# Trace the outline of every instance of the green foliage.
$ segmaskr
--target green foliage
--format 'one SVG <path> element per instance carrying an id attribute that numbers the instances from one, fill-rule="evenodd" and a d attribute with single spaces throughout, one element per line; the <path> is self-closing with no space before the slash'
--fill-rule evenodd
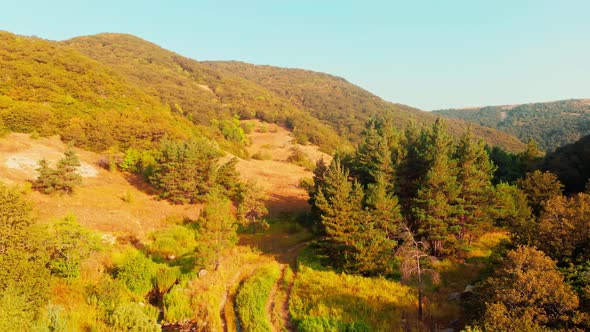
<path id="1" fill-rule="evenodd" d="M 0 121 L 7 130 L 18 132 L 37 133 L 43 136 L 58 134 L 66 141 L 75 140 L 78 146 L 97 151 L 105 150 L 114 145 L 126 148 L 130 146 L 143 147 L 150 146 L 166 134 L 173 137 L 193 135 L 187 121 L 172 115 L 159 99 L 147 94 L 142 87 L 132 84 L 106 66 L 61 43 L 34 38 L 24 37 L 2 32 L 0 36 L 0 66 L 5 76 L 5 83 L 0 88 Z"/>
<path id="2" fill-rule="evenodd" d="M 538 170 L 530 173 L 527 173 L 525 177 L 517 182 L 519 188 L 527 195 L 527 199 L 533 213 L 537 216 L 541 213 L 543 203 L 548 199 L 557 195 L 561 195 L 563 186 L 555 175 L 549 172 L 542 172 Z"/>
<path id="3" fill-rule="evenodd" d="M 454 110 L 455 109 L 435 111 L 447 117 L 462 119 L 489 127 L 498 129 L 514 135 L 524 142 L 532 138 L 539 143 L 543 150 L 550 152 L 561 146 L 571 143 L 590 133 L 590 111 L 590 104 L 583 100 L 573 99 L 553 102 L 525 104 L 508 107 L 504 106 L 490 106 L 481 108 Z"/>
<path id="4" fill-rule="evenodd" d="M 49 283 L 49 271 L 46 267 L 49 262 L 49 258 L 45 247 L 42 241 L 46 238 L 46 234 L 36 226 L 35 221 L 31 215 L 31 210 L 29 205 L 21 196 L 17 189 L 10 188 L 0 183 L 0 287 L 3 291 L 0 297 L 0 315 L 4 317 L 15 315 L 6 321 L 15 322 L 11 319 L 32 321 L 38 317 L 39 309 L 43 307 L 47 300 Z"/>
<path id="5" fill-rule="evenodd" d="M 133 303 L 125 303 L 117 306 L 109 315 L 108 322 L 113 331 L 122 332 L 126 331 L 133 332 L 157 332 L 162 330 L 156 322 L 155 318 L 147 315 L 139 304 Z"/>
<path id="6" fill-rule="evenodd" d="M 245 331 L 272 331 L 273 329 L 266 316 L 265 306 L 269 295 L 280 274 L 279 265 L 274 264 L 262 267 L 254 273 L 252 277 L 248 278 L 239 289 L 236 298 L 236 305 L 237 311 L 242 327 Z"/>
<path id="7" fill-rule="evenodd" d="M 314 165 L 313 163 L 305 153 L 299 147 L 295 146 L 296 147 L 293 147 L 291 151 L 291 155 L 287 158 L 287 161 L 303 167 L 309 170 L 313 170 L 314 169 Z"/>
<path id="8" fill-rule="evenodd" d="M 176 141 L 165 139 L 162 141 L 152 174 L 149 178 L 150 183 L 162 190 L 161 196 L 175 203 L 193 203 L 198 201 L 201 197 L 209 192 L 215 183 L 215 176 L 217 168 L 215 159 L 219 156 L 219 151 L 208 142 L 204 140 L 180 141 Z"/>
<path id="9" fill-rule="evenodd" d="M 150 235 L 152 241 L 146 248 L 147 252 L 156 259 L 164 261 L 182 257 L 193 252 L 197 244 L 195 237 L 195 231 L 191 228 L 179 225 L 173 225 L 161 231 L 155 232 Z"/>
<path id="10" fill-rule="evenodd" d="M 33 186 L 33 188 L 45 194 L 50 194 L 56 192 L 66 194 L 73 194 L 74 188 L 82 183 L 82 176 L 77 172 L 77 168 L 81 165 L 77 155 L 73 149 L 73 145 L 71 143 L 65 152 L 65 156 L 58 161 L 55 169 L 51 168 L 46 160 L 42 160 L 39 162 L 40 168 L 38 169 L 39 175 Z"/>
<path id="11" fill-rule="evenodd" d="M 420 330 L 410 322 L 414 316 L 416 298 L 411 289 L 396 282 L 380 278 L 369 278 L 313 269 L 308 266 L 306 262 L 300 261 L 298 273 L 290 296 L 289 311 L 299 331 L 393 331 Z M 401 322 L 404 318 L 408 322 Z"/>
<path id="12" fill-rule="evenodd" d="M 187 293 L 186 289 L 179 285 L 175 285 L 170 291 L 165 294 L 163 299 L 164 311 L 164 317 L 165 321 L 170 322 L 185 322 L 190 320 L 194 316 L 194 312 L 191 306 L 191 299 Z"/>
<path id="13" fill-rule="evenodd" d="M 90 256 L 92 252 L 98 249 L 98 241 L 89 230 L 81 226 L 73 215 L 69 215 L 54 222 L 49 231 L 50 239 L 49 247 L 50 249 L 50 261 L 49 266 L 53 275 L 65 278 L 77 278 L 80 274 L 80 268 L 83 261 Z"/>
<path id="14" fill-rule="evenodd" d="M 226 198 L 217 193 L 213 192 L 206 196 L 206 200 L 205 207 L 196 225 L 197 231 L 197 241 L 199 244 L 197 248 L 197 258 L 204 267 L 218 260 L 221 254 L 234 245 L 237 241 L 237 222 L 231 210 L 231 202 Z"/>
<path id="15" fill-rule="evenodd" d="M 116 270 L 115 274 L 117 279 L 124 283 L 131 292 L 140 296 L 145 296 L 153 287 L 153 280 L 157 271 L 155 263 L 138 251 L 129 249 L 131 250 L 126 251 L 116 264 Z"/>
<path id="16" fill-rule="evenodd" d="M 269 225 L 265 218 L 268 214 L 268 210 L 265 205 L 265 201 L 266 197 L 260 187 L 253 181 L 249 181 L 242 185 L 241 185 L 236 196 L 237 209 L 236 214 L 237 220 L 240 225 L 244 227 L 251 228 L 254 232 L 259 229 L 268 229 Z"/>

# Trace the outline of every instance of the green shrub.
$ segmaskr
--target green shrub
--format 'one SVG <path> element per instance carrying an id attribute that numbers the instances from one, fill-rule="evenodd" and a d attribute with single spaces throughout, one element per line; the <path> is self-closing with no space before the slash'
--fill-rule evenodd
<path id="1" fill-rule="evenodd" d="M 58 220 L 51 226 L 50 231 L 51 238 L 50 243 L 50 261 L 49 266 L 51 270 L 52 274 L 65 278 L 75 278 L 79 276 L 82 262 L 89 257 L 92 252 L 98 250 L 98 241 L 90 231 L 79 224 L 73 215 L 70 215 Z"/>
<path id="2" fill-rule="evenodd" d="M 156 232 L 151 235 L 153 242 L 148 245 L 147 251 L 156 258 L 163 261 L 166 260 L 176 259 L 193 251 L 197 244 L 195 237 L 195 231 L 186 227 L 178 225 L 174 225 L 164 230 Z"/>
<path id="3" fill-rule="evenodd" d="M 182 322 L 189 321 L 194 316 L 194 312 L 190 302 L 190 298 L 187 293 L 185 288 L 178 285 L 172 288 L 169 292 L 165 294 L 163 299 L 164 309 L 164 317 L 165 321 L 170 322 Z"/>
<path id="4" fill-rule="evenodd" d="M 253 276 L 246 280 L 239 289 L 236 299 L 236 305 L 240 321 L 245 331 L 272 331 L 272 325 L 267 319 L 265 312 L 265 306 L 269 295 L 280 274 L 279 265 L 273 264 L 258 269 Z"/>
<path id="5" fill-rule="evenodd" d="M 165 265 L 159 265 L 156 273 L 155 280 L 155 285 L 160 293 L 164 293 L 170 289 L 171 289 L 174 284 L 179 280 L 181 273 L 179 267 L 169 267 Z"/>
<path id="6" fill-rule="evenodd" d="M 140 304 L 132 303 L 126 303 L 117 306 L 110 314 L 107 321 L 114 331 L 129 332 L 158 332 L 162 330 L 157 323 L 155 319 L 146 314 Z"/>
<path id="7" fill-rule="evenodd" d="M 154 279 L 156 272 L 156 264 L 146 257 L 140 252 L 135 250 L 131 250 L 124 254 L 124 255 L 116 266 L 116 278 L 123 282 L 129 290 L 138 295 L 145 296 L 153 287 L 152 279 Z"/>

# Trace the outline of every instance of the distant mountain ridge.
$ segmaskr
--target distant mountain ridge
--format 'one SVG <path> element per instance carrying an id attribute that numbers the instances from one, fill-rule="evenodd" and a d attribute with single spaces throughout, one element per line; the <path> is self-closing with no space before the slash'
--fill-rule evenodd
<path id="1" fill-rule="evenodd" d="M 543 149 L 549 152 L 567 144 L 572 143 L 584 136 L 590 134 L 590 99 L 573 99 L 559 101 L 513 105 L 490 106 L 459 109 L 434 110 L 434 113 L 455 119 L 460 119 L 497 129 L 516 136 L 522 141 L 527 141 L 531 138 L 535 139 Z"/>

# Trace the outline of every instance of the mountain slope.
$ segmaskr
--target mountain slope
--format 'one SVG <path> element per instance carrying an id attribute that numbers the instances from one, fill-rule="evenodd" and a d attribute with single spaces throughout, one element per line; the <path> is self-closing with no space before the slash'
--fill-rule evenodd
<path id="1" fill-rule="evenodd" d="M 452 118 L 463 119 L 471 122 L 498 129 L 516 136 L 522 141 L 526 141 L 530 138 L 534 138 L 544 150 L 551 151 L 566 144 L 575 142 L 583 136 L 590 134 L 590 100 L 579 99 L 581 100 L 567 100 L 543 103 L 537 103 L 518 105 L 490 106 L 477 108 L 439 110 L 434 112 Z"/>
<path id="2" fill-rule="evenodd" d="M 112 146 L 145 146 L 165 135 L 176 137 L 186 137 L 192 135 L 192 129 L 189 122 L 173 114 L 155 98 L 145 93 L 141 89 L 107 67 L 75 50 L 57 43 L 35 38 L 24 37 L 5 32 L 0 32 L 0 111 L 0 119 L 6 130 L 21 132 L 36 132 L 43 135 L 60 134 L 64 140 L 75 140 L 77 145 L 94 150 L 103 150 Z"/>
<path id="3" fill-rule="evenodd" d="M 324 123 L 331 126 L 344 136 L 353 142 L 357 142 L 364 127 L 364 123 L 372 116 L 383 114 L 387 114 L 392 117 L 394 124 L 401 128 L 405 127 L 411 120 L 421 123 L 431 123 L 436 119 L 436 115 L 403 105 L 387 102 L 365 90 L 350 83 L 339 77 L 307 70 L 283 68 L 261 65 L 255 65 L 233 61 L 208 62 L 201 63 L 210 68 L 237 75 L 252 81 L 286 98 L 300 108 L 310 113 Z M 499 145 L 511 151 L 521 151 L 525 146 L 514 137 L 498 131 L 475 125 L 473 129 L 476 135 L 481 136 L 489 145 Z M 449 130 L 456 135 L 460 135 L 468 125 L 462 121 L 448 120 Z"/>
<path id="4" fill-rule="evenodd" d="M 217 125 L 219 120 L 227 120 L 237 116 L 243 119 L 257 118 L 266 121 L 288 125 L 291 129 L 298 128 L 310 142 L 320 145 L 327 150 L 334 149 L 343 142 L 332 129 L 319 123 L 311 116 L 302 111 L 284 98 L 251 81 L 204 66 L 192 59 L 184 57 L 134 36 L 122 34 L 100 34 L 91 36 L 79 37 L 63 42 L 109 67 L 166 104 L 177 113 L 187 116 L 196 124 L 206 127 Z"/>

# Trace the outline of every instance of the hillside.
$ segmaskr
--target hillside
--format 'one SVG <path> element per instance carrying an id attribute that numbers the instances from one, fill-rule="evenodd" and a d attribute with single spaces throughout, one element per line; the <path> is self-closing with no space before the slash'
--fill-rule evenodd
<path id="1" fill-rule="evenodd" d="M 256 118 L 269 122 L 289 126 L 292 130 L 296 128 L 300 135 L 299 140 L 319 145 L 326 150 L 332 150 L 344 142 L 328 127 L 319 123 L 311 116 L 301 110 L 284 98 L 251 81 L 201 65 L 198 61 L 182 56 L 134 36 L 122 34 L 101 34 L 71 39 L 63 43 L 110 67 L 111 69 L 143 89 L 146 93 L 160 100 L 178 114 L 184 115 L 198 125 L 210 136 L 218 140 L 228 139 L 227 148 L 244 143 L 224 133 L 225 122 L 238 115 L 240 119 L 251 119 Z"/>
<path id="2" fill-rule="evenodd" d="M 20 36 L 0 31 L 0 73 L 2 77 L 0 84 L 0 119 L 6 130 L 18 132 L 35 132 L 42 135 L 60 134 L 64 140 L 75 140 L 77 145 L 94 150 L 103 150 L 113 146 L 125 147 L 130 146 L 146 147 L 166 135 L 173 137 L 187 137 L 193 135 L 193 130 L 188 121 L 170 113 L 169 109 L 160 103 L 158 99 L 147 94 L 141 89 L 107 67 L 68 47 L 41 39 Z"/>
<path id="3" fill-rule="evenodd" d="M 573 99 L 543 103 L 535 103 L 518 105 L 490 106 L 474 108 L 439 110 L 434 112 L 452 118 L 465 120 L 485 126 L 497 129 L 516 136 L 522 141 L 526 141 L 530 138 L 535 139 L 544 150 L 550 152 L 563 145 L 574 142 L 584 136 L 590 134 L 590 99 Z"/>
<path id="4" fill-rule="evenodd" d="M 220 62 L 214 61 L 201 63 L 210 68 L 237 75 L 246 79 L 251 80 L 285 98 L 335 130 L 355 143 L 359 142 L 364 125 L 372 116 L 387 114 L 398 129 L 404 128 L 411 120 L 420 123 L 433 123 L 437 116 L 405 105 L 387 102 L 365 90 L 348 82 L 342 78 L 323 73 L 300 69 L 293 69 L 259 65 L 255 65 L 234 61 Z M 522 151 L 525 147 L 519 140 L 512 136 L 498 131 L 480 126 L 474 125 L 473 130 L 476 135 L 482 138 L 490 145 L 498 145 L 510 151 Z M 457 136 L 463 132 L 467 125 L 462 121 L 449 120 L 448 125 L 450 132 Z"/>

